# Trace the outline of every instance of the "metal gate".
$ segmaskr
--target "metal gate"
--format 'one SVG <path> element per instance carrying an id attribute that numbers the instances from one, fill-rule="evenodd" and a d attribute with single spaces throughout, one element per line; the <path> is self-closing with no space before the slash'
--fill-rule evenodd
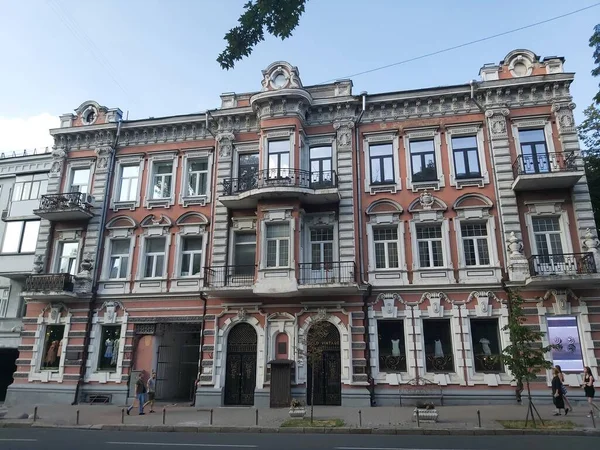
<path id="1" fill-rule="evenodd" d="M 230 331 L 227 344 L 226 376 L 225 383 L 225 396 L 224 401 L 225 405 L 246 405 L 250 406 L 254 404 L 254 392 L 256 384 L 257 337 L 255 330 L 251 325 L 244 323 L 237 325 Z"/>
<path id="2" fill-rule="evenodd" d="M 307 365 L 307 404 L 311 405 L 312 391 L 314 388 L 314 405 L 320 405 L 341 406 L 341 363 L 340 340 L 339 332 L 333 324 L 327 323 L 328 330 L 327 337 L 320 344 L 322 347 L 322 357 L 317 361 L 312 361 L 315 365 L 314 376 L 311 361 Z M 311 334 L 309 329 L 308 339 L 311 339 Z"/>

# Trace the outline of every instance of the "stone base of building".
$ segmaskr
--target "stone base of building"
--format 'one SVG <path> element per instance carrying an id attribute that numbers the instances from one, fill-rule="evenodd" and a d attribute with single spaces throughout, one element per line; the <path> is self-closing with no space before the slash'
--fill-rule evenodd
<path id="1" fill-rule="evenodd" d="M 32 406 L 44 404 L 72 404 L 75 399 L 75 395 L 76 385 L 71 385 L 39 383 L 23 384 L 13 384 L 8 387 L 5 403 L 7 407 L 30 405 Z"/>
<path id="2" fill-rule="evenodd" d="M 198 387 L 196 394 L 196 400 L 195 405 L 198 407 L 218 407 L 223 406 L 223 389 L 218 389 L 206 387 Z"/>
<path id="3" fill-rule="evenodd" d="M 93 398 L 98 395 L 98 404 L 103 401 L 102 397 L 107 397 L 109 405 L 124 406 L 132 403 L 128 400 L 128 390 L 126 382 L 118 385 L 114 384 L 88 384 L 83 386 L 81 390 L 79 399 L 80 403 L 93 403 Z"/>

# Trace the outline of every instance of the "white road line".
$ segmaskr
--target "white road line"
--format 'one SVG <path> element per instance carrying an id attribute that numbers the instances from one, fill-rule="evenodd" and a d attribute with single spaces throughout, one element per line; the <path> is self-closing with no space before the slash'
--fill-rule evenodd
<path id="1" fill-rule="evenodd" d="M 0 439 L 0 442 L 37 442 L 37 439 L 20 439 L 14 438 L 16 439 Z"/>
<path id="2" fill-rule="evenodd" d="M 405 448 L 393 447 L 395 448 L 383 447 L 334 447 L 335 450 L 461 450 L 459 449 L 423 449 Z"/>
<path id="3" fill-rule="evenodd" d="M 164 446 L 187 447 L 216 448 L 257 448 L 257 445 L 247 445 L 225 444 L 209 444 L 187 443 L 169 443 L 147 442 L 120 442 L 116 441 L 114 442 L 107 442 L 104 444 L 115 445 L 126 445 L 149 446 Z"/>

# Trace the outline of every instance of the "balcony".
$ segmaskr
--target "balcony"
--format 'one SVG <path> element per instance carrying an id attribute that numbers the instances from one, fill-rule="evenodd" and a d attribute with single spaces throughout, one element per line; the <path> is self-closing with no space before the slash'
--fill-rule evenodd
<path id="1" fill-rule="evenodd" d="M 355 291 L 357 286 L 356 278 L 357 274 L 356 266 L 353 261 L 345 261 L 341 262 L 298 263 L 298 287 L 300 291 L 309 292 L 313 294 L 318 293 L 331 293 L 334 287 L 336 293 L 341 293 L 340 288 L 346 288 L 346 291 L 351 292 Z"/>
<path id="2" fill-rule="evenodd" d="M 214 290 L 223 293 L 228 292 L 233 294 L 237 292 L 241 294 L 246 294 L 251 292 L 255 279 L 256 265 L 228 265 L 226 266 L 212 266 L 204 268 L 204 285 L 207 290 Z"/>
<path id="3" fill-rule="evenodd" d="M 583 166 L 579 164 L 577 154 L 573 152 L 561 152 L 557 153 L 550 153 L 535 155 L 519 155 L 517 159 L 513 164 L 513 172 L 515 180 L 512 186 L 513 190 L 519 191 L 569 188 L 575 185 L 584 174 Z"/>
<path id="4" fill-rule="evenodd" d="M 527 284 L 538 284 L 550 287 L 553 286 L 569 286 L 591 284 L 597 284 L 600 280 L 593 254 L 591 253 L 573 253 L 570 254 L 534 255 L 529 258 L 529 263 L 530 277 Z"/>
<path id="5" fill-rule="evenodd" d="M 77 221 L 88 220 L 94 215 L 91 211 L 91 196 L 80 192 L 65 193 L 46 195 L 42 196 L 40 202 L 39 209 L 34 210 L 34 214 L 44 219 L 52 221 Z"/>
<path id="6" fill-rule="evenodd" d="M 78 297 L 73 291 L 74 290 L 73 275 L 66 273 L 59 274 L 41 274 L 31 275 L 26 278 L 24 289 L 21 295 L 26 298 L 35 299 L 51 298 L 58 300 L 66 300 Z"/>
<path id="7" fill-rule="evenodd" d="M 340 196 L 337 187 L 337 176 L 335 171 L 312 172 L 298 169 L 272 169 L 262 170 L 244 177 L 226 179 L 223 183 L 223 194 L 220 198 L 221 203 L 228 208 L 254 208 L 259 200 L 269 200 L 285 198 L 300 198 L 306 204 L 326 204 L 339 202 Z"/>

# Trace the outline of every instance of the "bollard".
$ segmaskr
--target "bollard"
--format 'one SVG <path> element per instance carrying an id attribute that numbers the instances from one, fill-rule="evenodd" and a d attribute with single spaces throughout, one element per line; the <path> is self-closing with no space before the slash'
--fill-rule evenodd
<path id="1" fill-rule="evenodd" d="M 477 410 L 478 422 L 478 427 L 481 428 L 481 415 L 480 410 Z"/>
<path id="2" fill-rule="evenodd" d="M 76 425 L 79 425 L 80 412 L 79 408 L 77 411 L 76 409 Z"/>
<path id="3" fill-rule="evenodd" d="M 122 407 L 121 414 L 121 424 L 124 424 L 125 409 L 123 408 Z"/>
<path id="4" fill-rule="evenodd" d="M 34 407 L 33 422 L 35 422 L 37 420 L 38 406 L 36 406 Z"/>
<path id="5" fill-rule="evenodd" d="M 420 422 L 419 411 L 417 408 L 416 413 L 416 417 L 417 427 L 420 427 Z"/>
<path id="6" fill-rule="evenodd" d="M 362 427 L 362 414 L 361 410 L 358 410 L 359 422 L 359 427 Z"/>
<path id="7" fill-rule="evenodd" d="M 590 412 L 591 417 L 594 430 L 596 428 L 594 412 L 593 407 Z"/>
<path id="8" fill-rule="evenodd" d="M 259 417 L 259 413 L 258 409 L 256 409 L 255 414 L 255 425 L 258 426 Z"/>
<path id="9" fill-rule="evenodd" d="M 162 414 L 162 424 L 165 425 L 166 419 L 166 409 L 167 408 L 163 407 Z"/>
<path id="10" fill-rule="evenodd" d="M 210 418 L 209 425 L 211 425 L 212 427 L 213 423 L 213 409 L 210 409 Z"/>

